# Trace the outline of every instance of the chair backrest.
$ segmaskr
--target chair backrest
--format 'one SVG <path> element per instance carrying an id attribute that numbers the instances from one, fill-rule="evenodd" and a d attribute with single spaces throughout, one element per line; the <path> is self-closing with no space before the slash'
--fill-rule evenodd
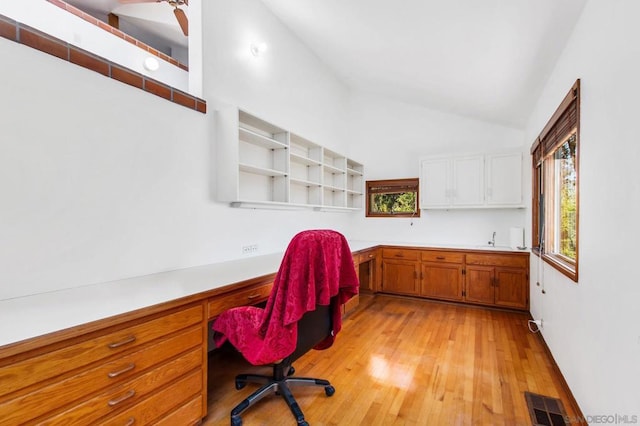
<path id="1" fill-rule="evenodd" d="M 326 339 L 332 333 L 332 306 L 327 306 L 317 305 L 316 310 L 305 313 L 298 323 L 298 334 L 296 348 L 289 360 L 291 363 L 310 350 L 319 343 Z"/>

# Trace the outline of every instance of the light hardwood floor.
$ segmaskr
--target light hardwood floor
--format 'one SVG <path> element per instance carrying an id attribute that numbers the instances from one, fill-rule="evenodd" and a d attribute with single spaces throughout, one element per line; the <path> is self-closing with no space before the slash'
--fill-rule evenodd
<path id="1" fill-rule="evenodd" d="M 523 392 L 528 391 L 562 399 L 569 416 L 576 416 L 559 376 L 538 337 L 527 330 L 528 316 L 524 314 L 389 296 L 363 296 L 359 308 L 345 319 L 342 330 L 332 348 L 324 351 L 312 351 L 294 363 L 296 375 L 323 378 L 331 381 L 337 390 L 334 396 L 326 397 L 322 388 L 293 388 L 294 394 L 310 425 L 531 425 Z M 209 361 L 209 413 L 203 425 L 229 425 L 229 410 L 257 388 L 255 384 L 239 391 L 235 390 L 234 378 L 237 373 L 252 372 L 270 373 L 268 368 L 251 366 L 238 354 L 228 350 L 212 352 Z M 284 401 L 279 397 L 270 397 L 244 412 L 243 419 L 245 425 L 295 425 L 295 421 Z"/>

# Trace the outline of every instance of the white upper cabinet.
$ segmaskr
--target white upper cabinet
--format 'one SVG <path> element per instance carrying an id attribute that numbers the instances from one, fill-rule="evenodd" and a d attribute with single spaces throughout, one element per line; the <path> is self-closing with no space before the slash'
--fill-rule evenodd
<path id="1" fill-rule="evenodd" d="M 447 158 L 425 158 L 420 161 L 420 208 L 448 208 L 451 204 L 450 198 L 452 193 L 451 186 L 451 159 Z"/>
<path id="2" fill-rule="evenodd" d="M 452 159 L 452 184 L 451 205 L 458 207 L 472 207 L 482 205 L 485 197 L 483 181 L 484 167 L 483 156 L 465 156 L 463 157 L 456 157 Z"/>
<path id="3" fill-rule="evenodd" d="M 486 188 L 487 204 L 491 206 L 502 207 L 524 207 L 523 192 L 523 179 L 522 175 L 523 165 L 523 157 L 522 153 L 506 153 L 502 154 L 491 154 L 486 156 Z"/>
<path id="4" fill-rule="evenodd" d="M 519 208 L 524 207 L 522 200 L 522 153 L 501 153 L 499 154 L 486 154 L 426 157 L 420 159 L 420 209 L 489 208 Z"/>
<path id="5" fill-rule="evenodd" d="M 235 107 L 218 108 L 216 115 L 217 199 L 236 207 L 267 208 L 312 208 L 318 210 L 348 211 L 361 209 L 364 201 L 364 170 L 363 165 L 308 140 Z"/>

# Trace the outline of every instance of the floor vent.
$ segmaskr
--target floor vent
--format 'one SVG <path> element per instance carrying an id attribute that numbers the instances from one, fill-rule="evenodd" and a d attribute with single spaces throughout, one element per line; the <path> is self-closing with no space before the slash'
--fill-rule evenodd
<path id="1" fill-rule="evenodd" d="M 566 421 L 567 415 L 561 400 L 554 398 L 529 392 L 525 392 L 525 397 L 533 426 L 564 426 L 568 424 Z"/>

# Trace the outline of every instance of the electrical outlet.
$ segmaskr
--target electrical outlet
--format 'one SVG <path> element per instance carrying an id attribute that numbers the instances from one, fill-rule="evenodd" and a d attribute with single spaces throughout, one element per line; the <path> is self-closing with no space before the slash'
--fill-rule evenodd
<path id="1" fill-rule="evenodd" d="M 254 254 L 258 252 L 258 244 L 250 244 L 252 245 L 248 245 L 242 246 L 242 253 L 243 255 L 247 255 Z"/>

